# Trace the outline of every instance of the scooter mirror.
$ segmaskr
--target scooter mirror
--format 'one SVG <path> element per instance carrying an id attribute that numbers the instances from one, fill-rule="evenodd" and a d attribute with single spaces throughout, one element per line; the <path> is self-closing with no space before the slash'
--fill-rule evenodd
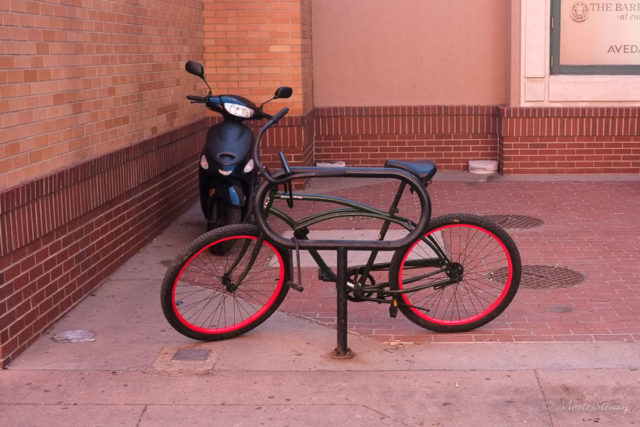
<path id="1" fill-rule="evenodd" d="M 280 87 L 275 91 L 274 98 L 275 99 L 287 98 L 291 97 L 292 93 L 292 89 L 290 87 L 282 86 L 284 87 Z"/>
<path id="2" fill-rule="evenodd" d="M 190 60 L 186 62 L 185 66 L 185 70 L 189 73 L 197 76 L 201 78 L 202 79 L 204 79 L 204 67 L 199 63 L 195 61 Z"/>

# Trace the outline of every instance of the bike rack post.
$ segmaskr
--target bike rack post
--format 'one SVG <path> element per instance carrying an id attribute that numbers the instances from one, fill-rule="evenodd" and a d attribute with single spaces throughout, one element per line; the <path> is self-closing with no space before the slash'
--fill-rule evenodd
<path id="1" fill-rule="evenodd" d="M 337 249 L 337 280 L 336 284 L 337 296 L 337 348 L 332 352 L 332 357 L 340 359 L 349 359 L 354 356 L 347 344 L 347 250 L 344 246 Z"/>

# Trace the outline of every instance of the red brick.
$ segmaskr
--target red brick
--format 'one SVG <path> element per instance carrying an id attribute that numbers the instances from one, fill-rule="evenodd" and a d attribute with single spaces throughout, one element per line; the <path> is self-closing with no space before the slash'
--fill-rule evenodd
<path id="1" fill-rule="evenodd" d="M 540 143 L 535 145 L 531 144 L 531 148 L 545 149 L 539 153 L 544 155 L 548 158 L 552 158 L 556 149 L 569 148 L 575 150 L 576 157 L 565 159 L 573 164 L 563 163 L 567 173 L 620 173 L 620 167 L 632 173 L 640 170 L 640 159 L 631 157 L 626 164 L 621 163 L 616 166 L 610 163 L 604 165 L 603 161 L 609 161 L 608 155 L 612 155 L 611 159 L 620 159 L 626 152 L 620 144 L 619 137 L 625 142 L 634 137 L 628 133 L 634 132 L 638 124 L 637 109 L 606 109 L 564 108 L 544 109 L 544 115 L 560 117 L 552 121 L 550 127 L 546 122 L 543 126 L 540 121 L 543 120 L 536 109 L 510 109 L 514 117 L 532 116 L 527 119 L 528 129 L 518 129 L 510 123 L 520 119 L 511 119 L 508 110 L 500 110 L 503 123 L 502 129 L 509 129 L 509 138 L 515 137 L 519 141 L 524 141 Z M 504 137 L 500 151 L 503 156 L 503 168 L 511 173 L 530 173 L 531 171 L 517 164 L 531 160 L 524 157 L 522 152 L 515 152 L 511 140 Z M 545 137 L 531 137 L 535 129 L 546 128 Z M 633 117 L 624 119 L 626 125 L 621 126 L 622 119 L 616 118 L 617 114 L 627 115 L 633 112 Z M 539 164 L 540 172 L 549 173 L 548 164 Z M 598 163 L 578 162 L 589 154 L 593 155 L 588 159 Z M 589 114 L 600 117 L 596 120 L 589 118 Z M 580 143 L 574 135 L 580 135 Z"/>

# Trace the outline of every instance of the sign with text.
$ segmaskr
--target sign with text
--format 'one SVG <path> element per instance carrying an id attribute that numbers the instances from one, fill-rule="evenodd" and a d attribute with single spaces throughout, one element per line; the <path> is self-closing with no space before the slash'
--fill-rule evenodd
<path id="1" fill-rule="evenodd" d="M 559 9 L 560 24 L 558 66 L 640 66 L 640 1 L 586 1 L 562 0 Z M 559 17 L 554 16 L 554 22 Z"/>

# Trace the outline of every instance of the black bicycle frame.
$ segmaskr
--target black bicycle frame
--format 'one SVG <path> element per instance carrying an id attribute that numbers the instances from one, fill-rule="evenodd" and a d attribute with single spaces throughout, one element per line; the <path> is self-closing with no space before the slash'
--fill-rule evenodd
<path id="1" fill-rule="evenodd" d="M 346 199 L 324 195 L 277 193 L 271 195 L 264 210 L 267 215 L 272 215 L 286 223 L 293 231 L 294 236 L 316 223 L 336 218 L 360 216 L 383 220 L 380 232 L 376 241 L 380 241 L 385 238 L 391 224 L 395 223 L 410 231 L 416 228 L 416 223 L 406 218 L 396 216 L 398 205 L 408 183 L 402 181 L 387 213 L 380 210 Z M 348 267 L 348 277 L 358 273 L 361 279 L 356 283 L 358 291 L 368 293 L 375 292 L 383 296 L 390 296 L 414 292 L 430 287 L 436 287 L 450 284 L 449 280 L 396 291 L 385 289 L 389 286 L 388 282 L 379 283 L 374 286 L 365 285 L 367 277 L 371 272 L 388 270 L 391 263 L 375 263 L 379 250 L 372 250 L 367 262 L 363 265 Z M 295 221 L 285 213 L 273 206 L 273 202 L 278 199 L 326 202 L 346 206 L 346 208 L 336 209 L 312 215 L 299 221 Z M 437 257 L 432 259 L 414 260 L 409 261 L 404 265 L 416 268 L 421 267 L 442 267 L 447 265 L 448 260 L 445 254 L 431 237 L 419 237 L 433 250 Z M 309 254 L 318 266 L 323 277 L 328 281 L 337 281 L 337 275 L 330 268 L 316 249 L 308 249 Z M 444 272 L 444 269 L 413 278 L 407 283 L 411 283 Z M 364 300 L 390 303 L 391 301 L 374 298 L 358 298 L 358 302 Z"/>

